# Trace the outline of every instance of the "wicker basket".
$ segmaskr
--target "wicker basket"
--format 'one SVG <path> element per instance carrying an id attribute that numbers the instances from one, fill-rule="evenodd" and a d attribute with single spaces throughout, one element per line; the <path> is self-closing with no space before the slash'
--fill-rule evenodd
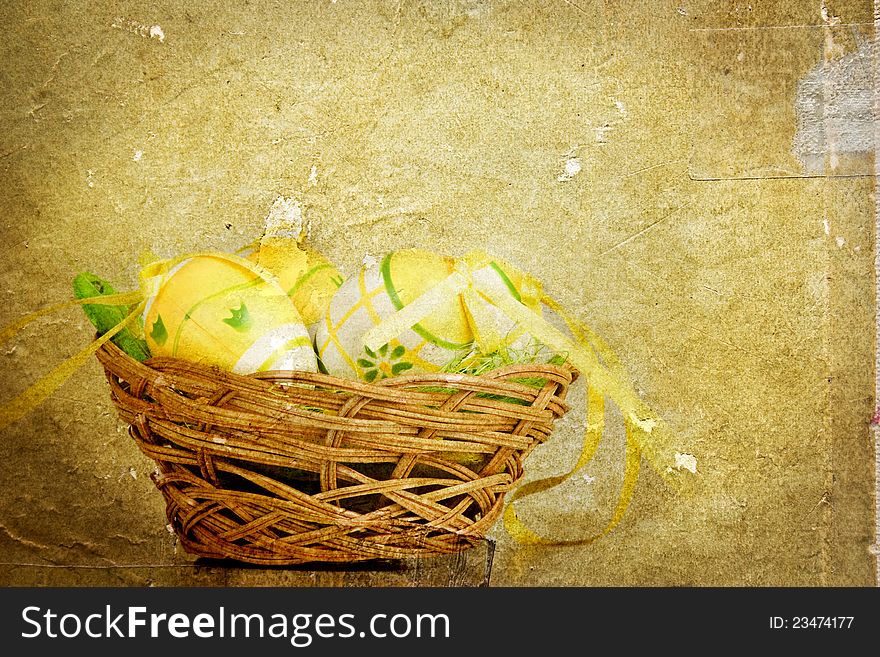
<path id="1" fill-rule="evenodd" d="M 158 465 L 152 480 L 165 497 L 168 519 L 186 551 L 195 555 L 267 565 L 424 557 L 459 551 L 480 541 L 502 511 L 503 497 L 522 477 L 522 458 L 551 435 L 554 421 L 566 412 L 565 395 L 577 373 L 571 367 L 531 364 L 508 366 L 477 377 L 447 374 L 406 374 L 370 384 L 308 372 L 273 372 L 244 376 L 175 359 L 154 358 L 140 364 L 109 342 L 96 354 L 110 382 L 112 399 L 140 449 Z M 543 380 L 542 388 L 517 382 L 525 378 Z"/>

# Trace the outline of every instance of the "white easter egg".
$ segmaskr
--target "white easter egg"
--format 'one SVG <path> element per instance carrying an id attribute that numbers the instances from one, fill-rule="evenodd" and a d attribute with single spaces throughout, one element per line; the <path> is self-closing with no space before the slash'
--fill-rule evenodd
<path id="1" fill-rule="evenodd" d="M 380 263 L 365 264 L 357 274 L 345 281 L 331 299 L 322 321 L 317 326 L 315 343 L 319 359 L 319 366 L 332 375 L 360 379 L 370 382 L 408 372 L 436 372 L 474 352 L 474 334 L 466 309 L 458 295 L 441 302 L 425 317 L 412 327 L 404 331 L 375 351 L 364 346 L 363 337 L 370 330 L 449 276 L 455 269 L 455 259 L 417 249 L 390 252 Z M 519 272 L 494 261 L 472 273 L 473 283 L 497 293 L 509 294 L 518 300 L 522 300 L 517 284 L 523 278 Z M 494 317 L 505 346 L 520 345 L 527 338 L 514 322 L 493 306 L 487 306 Z M 539 313 L 538 300 L 529 300 L 529 308 Z"/>

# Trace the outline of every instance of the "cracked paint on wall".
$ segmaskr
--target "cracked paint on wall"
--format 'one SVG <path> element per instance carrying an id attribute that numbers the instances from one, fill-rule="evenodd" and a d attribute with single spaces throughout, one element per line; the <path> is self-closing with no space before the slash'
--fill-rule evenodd
<path id="1" fill-rule="evenodd" d="M 842 157 L 853 161 L 848 169 L 869 167 L 874 152 L 875 112 L 875 41 L 866 41 L 859 44 L 857 50 L 826 62 L 821 62 L 798 83 L 795 104 L 798 123 L 793 148 L 807 175 L 822 173 L 826 166 L 833 170 L 840 170 Z"/>

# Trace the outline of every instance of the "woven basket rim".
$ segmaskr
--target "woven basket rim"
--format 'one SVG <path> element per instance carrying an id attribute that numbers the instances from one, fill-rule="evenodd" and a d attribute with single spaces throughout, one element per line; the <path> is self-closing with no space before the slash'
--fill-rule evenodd
<path id="1" fill-rule="evenodd" d="M 571 365 L 524 363 L 507 365 L 479 375 L 448 373 L 409 373 L 370 383 L 313 372 L 291 371 L 239 374 L 174 358 L 154 357 L 140 363 L 108 341 L 96 354 L 111 387 L 111 398 L 140 450 L 158 465 L 154 482 L 165 498 L 167 518 L 186 551 L 198 556 L 231 559 L 264 565 L 432 556 L 457 551 L 481 541 L 501 512 L 504 496 L 522 477 L 522 459 L 551 435 L 553 422 L 567 412 L 565 393 L 579 374 Z M 540 389 L 515 380 L 535 376 L 545 382 Z"/>

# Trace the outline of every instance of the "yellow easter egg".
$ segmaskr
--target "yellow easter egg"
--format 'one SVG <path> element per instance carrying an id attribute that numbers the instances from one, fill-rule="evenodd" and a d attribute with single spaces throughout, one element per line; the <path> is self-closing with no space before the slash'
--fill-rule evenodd
<path id="1" fill-rule="evenodd" d="M 315 323 L 320 320 L 331 298 L 342 284 L 343 278 L 337 268 L 321 253 L 303 245 L 296 239 L 288 237 L 264 237 L 248 258 L 271 272 L 277 279 L 280 286 L 292 300 L 307 327 L 314 327 Z M 309 332 L 314 336 L 314 329 Z"/>
<path id="2" fill-rule="evenodd" d="M 301 317 L 286 293 L 269 273 L 243 259 L 222 254 L 194 255 L 182 261 L 164 274 L 155 295 L 148 300 L 144 315 L 144 328 L 151 355 L 168 356 L 220 367 L 240 374 L 271 370 L 316 370 L 316 360 L 311 341 Z"/>
<path id="3" fill-rule="evenodd" d="M 377 350 L 371 350 L 363 345 L 362 338 L 370 330 L 444 280 L 455 270 L 455 259 L 418 249 L 391 252 L 380 263 L 365 265 L 356 276 L 343 283 L 331 300 L 322 320 L 318 324 L 315 340 L 320 365 L 329 373 L 337 376 L 358 378 L 370 382 L 411 371 L 437 372 L 474 349 L 474 333 L 465 307 L 457 295 L 438 303 L 427 316 Z M 492 261 L 472 273 L 473 282 L 512 296 L 539 313 L 538 298 L 523 298 L 519 288 L 523 279 L 522 274 L 500 261 Z M 496 309 L 492 309 L 506 345 L 511 345 L 523 335 L 512 322 Z"/>

